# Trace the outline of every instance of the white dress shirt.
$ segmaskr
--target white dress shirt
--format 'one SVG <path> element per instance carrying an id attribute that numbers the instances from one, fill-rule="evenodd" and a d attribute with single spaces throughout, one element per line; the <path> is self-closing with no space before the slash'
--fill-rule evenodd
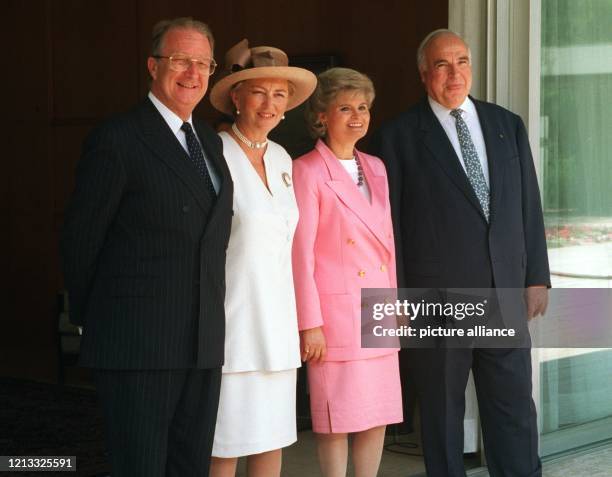
<path id="1" fill-rule="evenodd" d="M 148 97 L 162 116 L 177 139 L 185 151 L 189 154 L 185 132 L 181 128 L 184 121 L 159 100 L 152 92 L 148 92 Z M 218 195 L 220 188 L 220 179 L 211 162 L 207 157 L 203 147 L 202 151 L 214 189 Z M 202 146 L 200 138 L 198 136 L 192 121 L 192 116 L 186 121 L 190 124 L 201 147 Z"/>
<path id="2" fill-rule="evenodd" d="M 467 96 L 465 100 L 458 108 L 462 110 L 462 118 L 466 123 L 479 158 L 486 183 L 489 187 L 489 173 L 486 147 L 482 130 L 474 103 Z M 428 97 L 429 103 L 433 111 L 446 133 L 466 174 L 467 174 L 465 163 L 462 154 L 457 131 L 455 118 L 450 114 L 451 110 L 441 105 L 430 97 Z"/>

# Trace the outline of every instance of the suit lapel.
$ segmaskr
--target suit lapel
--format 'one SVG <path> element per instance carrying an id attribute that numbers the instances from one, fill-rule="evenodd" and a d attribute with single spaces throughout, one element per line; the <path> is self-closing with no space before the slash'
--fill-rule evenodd
<path id="1" fill-rule="evenodd" d="M 468 200 L 475 208 L 479 210 L 484 220 L 486 220 L 483 211 L 466 174 L 446 133 L 433 112 L 426 97 L 420 104 L 420 126 L 422 134 L 422 140 L 430 151 L 437 162 L 450 179 L 463 193 Z"/>
<path id="2" fill-rule="evenodd" d="M 356 215 L 387 250 L 391 252 L 384 228 L 385 206 L 384 191 L 386 190 L 385 183 L 385 177 L 375 175 L 368 160 L 363 154 L 356 152 L 361 162 L 365 178 L 369 187 L 372 199 L 371 205 L 353 182 L 349 175 L 332 152 L 320 139 L 315 147 L 323 159 L 330 175 L 331 180 L 325 182 L 344 204 L 349 209 Z"/>
<path id="3" fill-rule="evenodd" d="M 471 98 L 476 107 L 485 143 L 489 173 L 490 193 L 490 216 L 492 220 L 500 200 L 499 194 L 502 189 L 503 173 L 502 165 L 499 160 L 500 152 L 507 149 L 504 136 L 503 129 L 499 123 L 496 115 L 491 114 L 490 108 L 486 108 L 484 103 Z"/>
<path id="4" fill-rule="evenodd" d="M 231 175 L 221 151 L 211 147 L 214 140 L 219 138 L 210 138 L 210 134 L 217 134 L 211 130 L 206 128 L 203 122 L 198 120 L 194 120 L 195 129 L 201 142 L 206 156 L 214 166 L 216 175 L 220 178 L 220 189 L 216 200 L 210 214 L 205 234 L 214 229 L 218 219 L 232 207 L 233 193 L 233 186 L 231 180 Z"/>
<path id="5" fill-rule="evenodd" d="M 168 166 L 191 191 L 202 208 L 207 211 L 212 204 L 209 194 L 203 181 L 183 148 L 160 114 L 150 100 L 146 99 L 140 109 L 140 115 L 142 139 L 150 148 L 156 156 Z"/>

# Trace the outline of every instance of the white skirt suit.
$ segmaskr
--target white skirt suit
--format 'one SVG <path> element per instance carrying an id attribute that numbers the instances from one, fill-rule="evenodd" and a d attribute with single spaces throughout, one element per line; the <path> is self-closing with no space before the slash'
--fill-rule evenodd
<path id="1" fill-rule="evenodd" d="M 301 365 L 291 258 L 293 236 L 298 220 L 298 211 L 292 184 L 292 160 L 280 145 L 269 140 L 264 160 L 269 189 L 267 189 L 241 148 L 229 134 L 221 132 L 224 154 L 234 182 L 233 215 L 231 234 L 227 252 L 226 275 L 227 292 L 225 301 L 226 317 L 225 362 L 223 369 L 220 400 L 212 455 L 218 457 L 235 457 L 263 452 L 284 447 L 297 440 L 295 410 L 296 369 Z"/>

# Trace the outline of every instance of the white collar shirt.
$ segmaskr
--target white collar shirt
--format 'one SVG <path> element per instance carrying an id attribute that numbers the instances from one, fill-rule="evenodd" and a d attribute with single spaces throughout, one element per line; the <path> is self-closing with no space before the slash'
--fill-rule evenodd
<path id="1" fill-rule="evenodd" d="M 158 99 L 152 92 L 148 92 L 148 97 L 159 112 L 185 151 L 189 154 L 185 132 L 181 129 L 183 122 L 183 120 Z M 201 149 L 215 190 L 219 194 L 220 186 L 220 179 L 205 152 L 204 148 Z M 201 141 L 198 136 L 192 121 L 192 116 L 190 116 L 186 122 L 190 124 L 201 147 L 202 147 Z"/>
<path id="2" fill-rule="evenodd" d="M 469 97 L 466 97 L 465 101 L 457 108 L 462 110 L 461 115 L 467 125 L 481 165 L 485 180 L 487 185 L 490 186 L 489 177 L 488 161 L 483 133 L 475 106 Z M 441 105 L 430 97 L 428 97 L 429 104 L 436 117 L 442 126 L 454 149 L 462 167 L 467 174 L 465 162 L 462 155 L 457 131 L 455 118 L 450 114 L 451 110 Z"/>

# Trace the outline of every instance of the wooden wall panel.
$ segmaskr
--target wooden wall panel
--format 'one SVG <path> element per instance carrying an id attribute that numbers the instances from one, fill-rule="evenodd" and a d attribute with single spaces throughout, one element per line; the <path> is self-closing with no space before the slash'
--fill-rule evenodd
<path id="1" fill-rule="evenodd" d="M 46 2 L 42 0 L 10 0 L 2 3 L 3 32 L 6 36 L 2 53 L 3 84 L 7 86 L 2 97 L 2 113 L 3 120 L 17 121 L 46 121 L 48 117 L 48 77 L 47 72 L 48 62 L 46 16 Z"/>
<path id="2" fill-rule="evenodd" d="M 347 2 L 330 2 L 328 11 L 334 25 L 333 34 L 329 41 L 329 45 L 336 45 L 344 66 L 354 68 L 367 74 L 371 77 L 377 92 L 370 129 L 372 131 L 384 120 L 393 117 L 421 98 L 424 93 L 417 71 L 415 58 L 418 45 L 427 32 L 446 26 L 448 19 L 447 1 L 434 0 L 426 3 L 397 0 L 388 0 L 383 2 L 372 2 L 362 1 L 352 2 L 350 8 L 346 8 Z"/>
<path id="3" fill-rule="evenodd" d="M 53 178 L 56 192 L 54 199 L 54 213 L 57 218 L 61 219 L 65 207 L 74 187 L 74 174 L 77 163 L 80 158 L 83 142 L 87 135 L 94 126 L 95 122 L 91 121 L 70 125 L 53 126 L 51 130 L 51 136 L 50 149 L 55 161 Z"/>
<path id="4" fill-rule="evenodd" d="M 3 43 L 10 46 L 3 53 L 3 68 L 5 85 L 3 101 L 2 129 L 4 133 L 1 160 L 3 175 L 1 200 L 6 227 L 1 247 L 5 255 L 3 259 L 2 330 L 0 334 L 0 373 L 16 376 L 47 378 L 54 356 L 49 350 L 53 345 L 50 323 L 53 302 L 50 284 L 55 274 L 51 264 L 55 251 L 51 249 L 53 241 L 52 218 L 49 207 L 54 195 L 48 149 L 48 130 L 50 95 L 49 60 L 48 1 L 41 0 L 19 1 L 2 2 L 2 10 L 5 21 L 3 32 L 7 37 Z M 25 375 L 19 374 L 24 367 L 33 372 Z"/>
<path id="5" fill-rule="evenodd" d="M 242 13 L 246 20 L 243 32 L 234 33 L 234 39 L 230 40 L 231 44 L 240 40 L 243 36 L 249 38 L 252 46 L 267 45 L 280 47 L 290 55 L 311 54 L 319 52 L 333 46 L 328 44 L 332 34 L 336 29 L 333 16 L 328 15 L 330 11 L 336 4 L 343 5 L 347 2 L 310 2 L 298 3 L 287 0 L 272 0 L 266 3 L 266 9 L 256 2 L 241 1 Z"/>
<path id="6" fill-rule="evenodd" d="M 93 2 L 77 0 L 65 0 L 51 3 L 52 71 L 53 87 L 53 116 L 55 120 L 99 117 L 126 110 L 138 100 L 138 45 L 136 0 L 107 0 L 103 2 Z"/>
<path id="7" fill-rule="evenodd" d="M 6 144 L 13 153 L 4 159 L 9 162 L 11 179 L 8 185 L 9 206 L 8 223 L 8 254 L 5 272 L 9 278 L 9 295 L 4 303 L 5 309 L 0 347 L 8 356 L 0 361 L 0 372 L 15 376 L 15 369 L 27 369 L 35 373 L 20 376 L 41 379 L 53 379 L 55 353 L 53 328 L 57 267 L 57 255 L 52 204 L 54 195 L 53 179 L 53 166 L 50 161 L 47 147 L 49 130 L 46 124 L 35 122 L 23 122 L 12 131 Z"/>

